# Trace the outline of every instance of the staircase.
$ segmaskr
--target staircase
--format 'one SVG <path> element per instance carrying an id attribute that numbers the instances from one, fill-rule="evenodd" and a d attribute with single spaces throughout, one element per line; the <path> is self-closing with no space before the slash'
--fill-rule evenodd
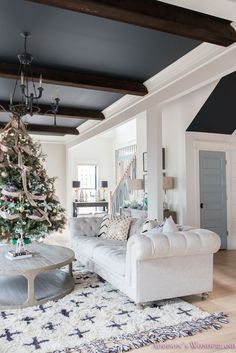
<path id="1" fill-rule="evenodd" d="M 135 153 L 132 159 L 129 163 L 122 177 L 116 187 L 113 193 L 111 193 L 110 198 L 110 209 L 112 214 L 119 214 L 120 212 L 120 208 L 124 205 L 124 201 L 129 200 L 129 195 L 128 180 L 136 178 L 136 155 Z"/>

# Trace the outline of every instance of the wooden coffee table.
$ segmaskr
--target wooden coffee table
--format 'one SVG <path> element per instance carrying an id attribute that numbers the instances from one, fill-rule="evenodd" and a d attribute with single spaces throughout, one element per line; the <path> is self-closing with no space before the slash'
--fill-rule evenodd
<path id="1" fill-rule="evenodd" d="M 33 257 L 24 259 L 14 260 L 7 259 L 4 255 L 15 247 L 11 246 L 0 246 L 0 309 L 20 308 L 30 306 L 42 304 L 49 300 L 53 300 L 61 298 L 72 291 L 74 287 L 74 279 L 72 273 L 72 262 L 75 258 L 74 252 L 70 249 L 65 247 L 41 244 L 42 243 L 33 243 L 27 246 L 27 249 L 33 252 Z M 65 265 L 69 265 L 69 273 L 59 269 Z"/>

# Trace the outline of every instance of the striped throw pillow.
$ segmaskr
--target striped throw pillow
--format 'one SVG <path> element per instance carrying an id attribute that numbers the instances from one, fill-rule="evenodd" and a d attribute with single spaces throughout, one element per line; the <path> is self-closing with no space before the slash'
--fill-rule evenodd
<path id="1" fill-rule="evenodd" d="M 103 218 L 102 222 L 101 223 L 99 232 L 98 237 L 100 237 L 104 235 L 105 233 L 106 235 L 107 230 L 110 220 L 110 215 L 105 215 Z"/>

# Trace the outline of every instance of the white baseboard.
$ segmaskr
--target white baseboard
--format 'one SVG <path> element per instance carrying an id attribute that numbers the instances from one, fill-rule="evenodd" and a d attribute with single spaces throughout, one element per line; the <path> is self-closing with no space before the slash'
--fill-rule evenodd
<path id="1" fill-rule="evenodd" d="M 228 250 L 236 250 L 236 236 L 231 236 L 226 240 L 228 240 L 228 244 L 227 246 Z"/>

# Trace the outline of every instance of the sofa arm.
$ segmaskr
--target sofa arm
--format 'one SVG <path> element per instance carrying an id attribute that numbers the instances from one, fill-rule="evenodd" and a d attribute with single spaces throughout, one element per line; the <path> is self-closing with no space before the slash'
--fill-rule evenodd
<path id="1" fill-rule="evenodd" d="M 221 246 L 220 237 L 215 233 L 211 231 L 203 229 L 195 229 L 193 230 L 163 234 L 164 233 L 156 234 L 148 233 L 145 235 L 136 235 L 131 237 L 128 241 L 127 245 L 129 254 L 137 260 L 146 260 L 160 257 L 185 256 L 211 254 L 217 252 Z"/>
<path id="2" fill-rule="evenodd" d="M 70 234 L 71 238 L 74 238 L 78 236 L 97 236 L 99 233 L 100 225 L 102 221 L 103 217 L 80 217 L 78 218 L 72 218 L 69 220 L 69 224 Z"/>

